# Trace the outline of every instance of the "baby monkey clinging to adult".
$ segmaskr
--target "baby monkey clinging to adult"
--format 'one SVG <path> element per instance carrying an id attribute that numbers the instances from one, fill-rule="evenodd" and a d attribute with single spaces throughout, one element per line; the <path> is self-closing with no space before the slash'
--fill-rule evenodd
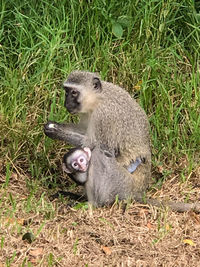
<path id="1" fill-rule="evenodd" d="M 193 210 L 196 212 L 200 212 L 200 204 L 194 204 L 179 202 L 180 203 L 170 202 L 165 202 L 159 201 L 155 199 L 143 199 L 142 195 L 134 195 L 131 189 L 132 187 L 132 181 L 123 169 L 117 162 L 114 155 L 102 150 L 98 147 L 96 147 L 91 151 L 89 148 L 85 147 L 83 148 L 74 148 L 70 150 L 64 155 L 63 162 L 63 170 L 77 183 L 84 186 L 88 200 L 92 205 L 97 206 L 109 205 L 115 202 L 116 196 L 120 200 L 129 199 L 127 198 L 134 199 L 139 202 L 144 204 L 144 203 L 160 207 L 163 206 L 169 206 L 172 210 L 180 212 L 184 212 L 189 210 Z M 141 164 L 140 160 L 137 160 L 131 164 L 131 170 L 135 171 L 140 164 Z"/>
<path id="2" fill-rule="evenodd" d="M 91 152 L 90 148 L 86 147 L 83 148 L 79 147 L 78 147 L 70 149 L 64 156 L 63 159 L 63 171 L 65 171 L 71 179 L 75 181 L 77 184 L 84 185 L 87 180 L 88 174 L 88 169 L 90 162 L 92 153 Z M 136 159 L 135 163 L 132 161 L 128 167 L 129 168 L 127 168 L 130 173 L 133 173 L 142 162 L 142 159 Z M 103 153 L 108 157 L 104 159 L 108 161 L 108 158 L 113 156 L 115 155 L 113 155 L 107 151 L 105 151 L 99 150 L 99 153 L 105 152 Z M 94 156 L 97 154 L 97 149 L 94 149 L 93 155 L 93 159 L 99 160 L 97 159 L 99 158 Z M 98 164 L 98 163 L 93 160 L 94 164 Z M 97 175 L 99 175 L 99 169 Z"/>
<path id="3" fill-rule="evenodd" d="M 78 147 L 70 150 L 64 155 L 63 160 L 63 170 L 67 173 L 70 178 L 80 185 L 84 186 L 89 203 L 95 206 L 101 206 L 108 205 L 112 204 L 115 200 L 118 195 L 118 200 L 128 199 L 126 198 L 134 197 L 132 190 L 132 186 L 133 180 L 131 180 L 129 176 L 126 175 L 126 169 L 118 164 L 115 158 L 114 152 L 112 154 L 99 148 L 100 147 L 95 147 L 92 151 L 87 147 L 82 148 Z M 138 162 L 135 163 L 137 164 L 131 163 L 131 170 L 136 169 L 138 164 Z"/>

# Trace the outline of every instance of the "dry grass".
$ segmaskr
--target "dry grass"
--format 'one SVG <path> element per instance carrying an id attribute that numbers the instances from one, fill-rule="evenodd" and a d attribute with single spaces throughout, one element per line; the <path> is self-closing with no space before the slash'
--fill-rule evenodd
<path id="1" fill-rule="evenodd" d="M 0 257 L 0 266 L 122 266 L 199 266 L 200 250 L 200 216 L 191 212 L 181 214 L 165 210 L 157 209 L 143 205 L 133 204 L 116 204 L 110 208 L 90 209 L 74 209 L 57 199 L 50 201 L 46 194 L 37 208 L 27 212 L 27 200 L 30 193 L 26 185 L 27 184 L 25 176 L 13 174 L 8 187 L 0 189 L 0 206 L 1 210 L 0 229 L 1 242 Z M 194 181 L 198 181 L 199 169 L 197 169 L 190 176 L 190 180 L 184 183 L 179 183 L 177 174 L 166 181 L 160 190 L 154 190 L 154 197 L 167 198 L 183 200 L 188 193 L 191 199 L 198 200 L 199 196 L 199 191 L 198 184 Z M 27 232 L 32 232 L 36 238 L 30 245 L 26 240 L 22 240 L 22 235 Z M 41 187 L 35 197 L 35 202 L 39 201 L 43 191 Z M 5 177 L 1 176 L 0 182 L 4 182 Z M 11 202 L 10 195 L 11 193 L 13 197 Z M 192 187 L 192 183 L 197 185 Z M 49 218 L 47 215 L 49 211 Z"/>

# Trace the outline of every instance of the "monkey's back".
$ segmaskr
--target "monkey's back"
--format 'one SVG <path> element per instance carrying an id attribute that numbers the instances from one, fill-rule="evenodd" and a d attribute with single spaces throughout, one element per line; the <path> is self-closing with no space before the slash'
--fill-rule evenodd
<path id="1" fill-rule="evenodd" d="M 144 111 L 134 99 L 123 89 L 110 83 L 102 82 L 103 90 L 103 99 L 93 113 L 92 118 L 95 123 L 96 129 L 93 129 L 96 134 L 95 138 L 112 150 L 114 148 L 119 150 L 122 158 L 120 160 L 127 164 L 131 160 L 135 160 L 138 155 L 149 158 L 151 153 L 150 152 L 150 148 L 149 125 L 147 117 Z"/>
<path id="2" fill-rule="evenodd" d="M 134 183 L 133 191 L 142 192 L 147 188 L 150 181 L 151 169 L 151 152 L 150 147 L 149 124 L 147 117 L 144 111 L 134 99 L 123 89 L 111 83 L 106 82 L 102 82 L 102 99 L 97 107 L 91 115 L 92 125 L 92 129 L 88 128 L 89 135 L 93 141 L 105 145 L 109 150 L 119 152 L 117 159 L 118 163 L 122 166 L 128 166 L 132 160 L 134 161 L 138 158 L 143 158 L 144 162 L 136 170 L 131 176 Z"/>

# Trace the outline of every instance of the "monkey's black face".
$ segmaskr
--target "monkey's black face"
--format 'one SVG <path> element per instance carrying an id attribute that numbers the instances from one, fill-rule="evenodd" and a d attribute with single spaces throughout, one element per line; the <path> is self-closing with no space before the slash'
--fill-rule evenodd
<path id="1" fill-rule="evenodd" d="M 87 113 L 93 111 L 94 108 L 97 101 L 97 95 L 102 92 L 102 87 L 100 79 L 92 74 L 89 75 L 89 77 L 85 77 L 81 71 L 78 76 L 78 74 L 77 73 L 73 73 L 69 75 L 68 79 L 64 82 L 64 87 L 66 95 L 65 97 L 65 101 L 64 105 L 69 112 L 73 114 L 80 113 Z"/>
<path id="2" fill-rule="evenodd" d="M 81 109 L 81 103 L 79 101 L 80 93 L 77 89 L 70 87 L 64 87 L 65 91 L 65 101 L 64 105 L 69 112 L 73 114 L 78 113 Z"/>

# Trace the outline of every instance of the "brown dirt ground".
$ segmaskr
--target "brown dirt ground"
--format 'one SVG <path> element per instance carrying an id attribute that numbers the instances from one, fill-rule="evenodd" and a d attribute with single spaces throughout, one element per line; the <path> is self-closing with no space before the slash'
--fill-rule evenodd
<path id="1" fill-rule="evenodd" d="M 116 204 L 109 208 L 104 208 L 83 210 L 83 209 L 76 210 L 62 203 L 57 199 L 50 201 L 46 196 L 46 201 L 52 205 L 55 211 L 55 217 L 46 220 L 37 210 L 26 213 L 22 204 L 22 200 L 27 198 L 28 192 L 24 176 L 12 175 L 9 187 L 0 189 L 0 267 L 5 266 L 28 266 L 25 260 L 31 262 L 32 266 L 117 266 L 121 267 L 130 266 L 200 266 L 200 215 L 191 211 L 186 213 L 179 213 L 173 212 L 168 209 L 160 209 L 132 203 L 125 206 L 124 204 Z M 152 197 L 164 199 L 172 199 L 181 201 L 189 194 L 191 201 L 198 201 L 200 196 L 199 193 L 199 169 L 196 169 L 185 183 L 180 183 L 178 175 L 175 175 L 166 181 L 160 190 L 154 191 Z M 29 228 L 36 236 L 35 240 L 30 244 L 26 241 L 22 240 L 22 236 Z M 9 192 L 15 197 L 16 203 L 16 210 L 12 214 L 10 201 L 8 200 Z M 11 259 L 14 251 L 16 252 L 16 256 L 10 265 L 6 264 L 6 259 Z M 0 185 L 4 177 L 0 176 Z M 2 237 L 5 238 L 2 245 Z"/>

